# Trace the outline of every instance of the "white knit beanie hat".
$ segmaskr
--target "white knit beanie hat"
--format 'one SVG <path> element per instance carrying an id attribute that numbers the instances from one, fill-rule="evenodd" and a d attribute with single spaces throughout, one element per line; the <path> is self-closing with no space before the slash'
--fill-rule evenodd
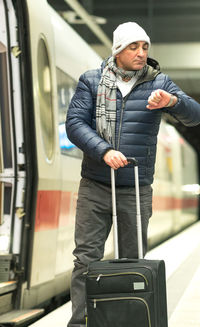
<path id="1" fill-rule="evenodd" d="M 134 22 L 128 22 L 126 23 L 121 24 L 114 30 L 113 35 L 113 40 L 112 55 L 114 56 L 120 52 L 130 44 L 137 41 L 144 41 L 148 43 L 150 46 L 150 39 L 148 35 L 146 34 L 145 30 L 136 23 Z"/>

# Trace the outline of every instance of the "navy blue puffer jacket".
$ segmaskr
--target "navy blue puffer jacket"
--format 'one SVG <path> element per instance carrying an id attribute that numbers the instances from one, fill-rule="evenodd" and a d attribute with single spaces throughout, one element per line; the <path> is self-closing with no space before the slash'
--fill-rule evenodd
<path id="1" fill-rule="evenodd" d="M 148 185 L 152 184 L 153 180 L 156 152 L 157 136 L 161 119 L 162 113 L 166 111 L 187 126 L 193 126 L 200 123 L 200 104 L 188 96 L 173 83 L 168 76 L 162 73 L 148 65 L 148 70 L 145 78 L 135 85 L 131 92 L 124 98 L 119 90 L 117 90 L 117 111 L 116 138 L 117 150 L 121 151 L 126 157 L 135 157 L 139 162 L 139 171 L 140 185 Z M 88 71 L 81 76 L 75 93 L 70 104 L 67 117 L 66 126 L 67 134 L 72 143 L 73 143 L 84 152 L 81 176 L 101 182 L 110 184 L 110 167 L 106 165 L 103 159 L 104 154 L 113 147 L 96 134 L 96 99 L 97 89 L 100 79 L 103 67 L 99 69 Z M 176 94 L 178 101 L 174 107 L 152 110 L 146 108 L 148 98 L 152 91 L 157 89 L 162 89 L 172 94 Z M 125 168 L 119 168 L 116 172 L 116 184 L 124 186 L 129 185 L 134 185 L 133 167 L 126 166 Z"/>

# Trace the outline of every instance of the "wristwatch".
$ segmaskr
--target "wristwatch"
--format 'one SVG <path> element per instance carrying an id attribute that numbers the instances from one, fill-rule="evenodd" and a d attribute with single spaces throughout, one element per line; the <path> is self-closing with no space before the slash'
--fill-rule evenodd
<path id="1" fill-rule="evenodd" d="M 164 107 L 170 107 L 172 104 L 174 100 L 174 95 L 171 94 L 171 99 L 170 97 L 169 103 Z"/>

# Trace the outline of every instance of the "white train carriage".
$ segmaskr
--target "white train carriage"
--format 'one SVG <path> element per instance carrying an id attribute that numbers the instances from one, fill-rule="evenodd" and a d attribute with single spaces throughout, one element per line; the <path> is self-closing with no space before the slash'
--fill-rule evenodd
<path id="1" fill-rule="evenodd" d="M 0 165 L 1 171 L 0 180 L 1 192 L 0 259 L 5 268 L 0 275 L 0 293 L 2 297 L 0 313 L 10 312 L 0 316 L 0 323 L 11 321 L 18 323 L 34 316 L 41 311 L 20 312 L 12 313 L 13 309 L 26 309 L 35 307 L 63 293 L 69 293 L 69 275 L 72 268 L 73 230 L 75 209 L 80 167 L 80 151 L 75 149 L 67 156 L 61 153 L 72 146 L 63 144 L 63 126 L 66 115 L 66 109 L 80 74 L 87 70 L 100 65 L 101 59 L 52 9 L 46 1 L 15 1 L 8 0 L 0 3 L 0 14 L 2 18 L 0 25 L 0 63 L 2 80 L 1 97 L 1 123 L 0 127 L 1 139 Z"/>
<path id="2" fill-rule="evenodd" d="M 81 152 L 66 137 L 64 124 L 67 108 L 80 74 L 89 69 L 99 67 L 101 59 L 53 10 L 46 1 L 34 0 L 18 1 L 6 0 L 0 2 L 0 69 L 1 73 L 0 90 L 0 247 L 0 324 L 12 322 L 13 325 L 28 322 L 44 311 L 32 309 L 36 307 L 41 308 L 69 293 L 70 275 L 73 264 L 72 251 L 74 247 L 73 239 L 75 214 L 78 184 L 80 179 Z M 154 213 L 150 223 L 149 240 L 151 245 L 158 243 L 197 219 L 197 196 L 199 189 L 197 171 L 197 159 L 194 151 L 173 128 L 163 121 L 160 129 L 154 189 Z M 107 243 L 106 254 L 112 253 L 112 242 L 111 237 Z"/>
<path id="3" fill-rule="evenodd" d="M 195 222 L 198 218 L 198 198 L 199 192 L 198 161 L 197 154 L 188 142 L 176 131 L 174 127 L 168 124 L 163 120 L 160 127 L 158 138 L 157 154 L 153 190 L 153 214 L 150 220 L 149 230 L 148 232 L 149 246 L 151 247 L 170 237 L 187 226 Z"/>

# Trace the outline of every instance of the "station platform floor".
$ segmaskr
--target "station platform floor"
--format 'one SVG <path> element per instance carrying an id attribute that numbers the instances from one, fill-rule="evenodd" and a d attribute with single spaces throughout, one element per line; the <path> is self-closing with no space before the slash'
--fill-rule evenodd
<path id="1" fill-rule="evenodd" d="M 146 258 L 151 259 L 164 259 L 166 266 L 167 292 L 168 312 L 168 327 L 200 327 L 200 222 L 197 222 L 176 236 L 170 239 L 147 253 Z M 71 315 L 71 301 L 70 301 L 33 324 L 29 325 L 31 327 L 66 327 Z"/>

